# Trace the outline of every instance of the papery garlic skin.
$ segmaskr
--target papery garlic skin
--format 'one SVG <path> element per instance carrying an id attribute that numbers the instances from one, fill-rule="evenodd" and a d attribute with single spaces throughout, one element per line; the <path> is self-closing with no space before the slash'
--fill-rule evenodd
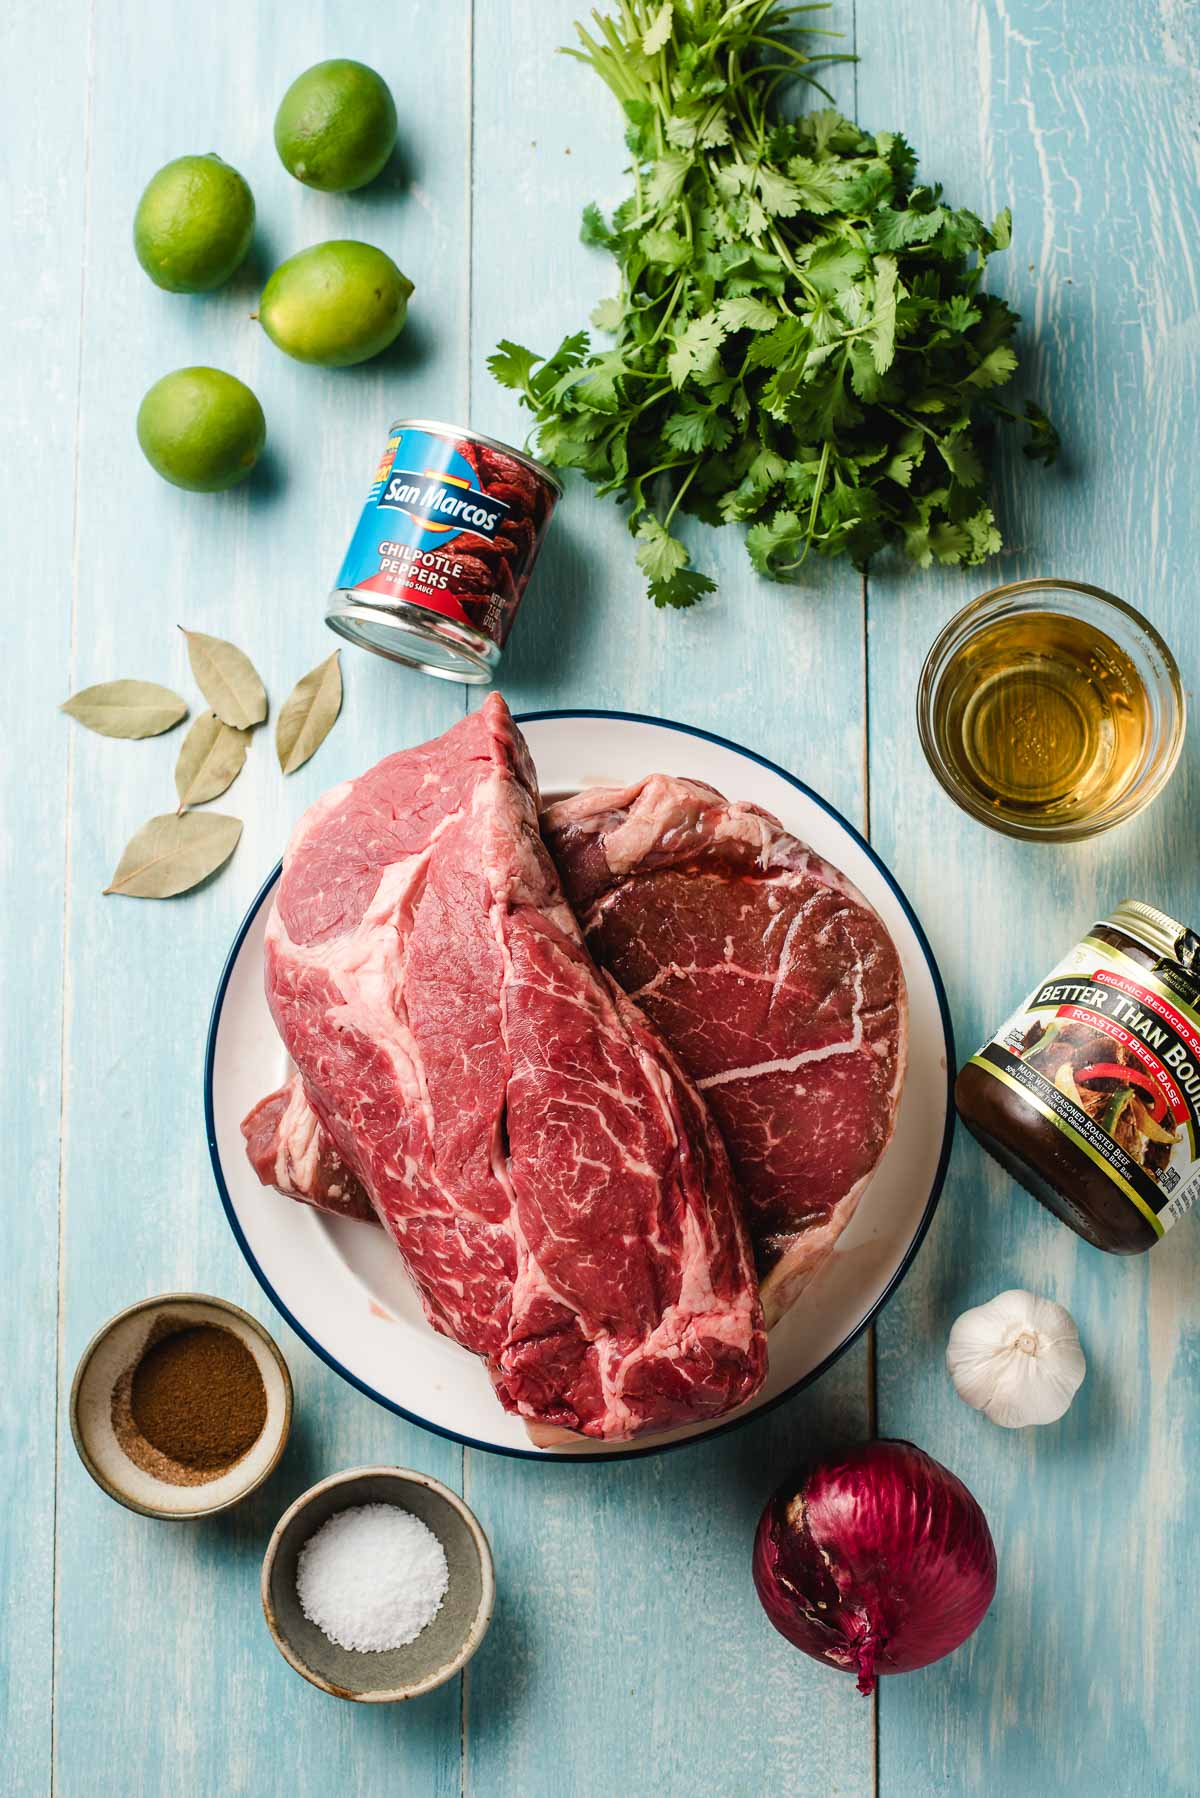
<path id="1" fill-rule="evenodd" d="M 952 1325 L 946 1353 L 947 1367 L 958 1396 L 999 1425 L 1009 1429 L 1054 1422 L 1064 1415 L 1087 1372 L 1075 1322 L 1064 1306 L 1016 1288 L 1002 1293 L 987 1303 L 964 1312 Z"/>

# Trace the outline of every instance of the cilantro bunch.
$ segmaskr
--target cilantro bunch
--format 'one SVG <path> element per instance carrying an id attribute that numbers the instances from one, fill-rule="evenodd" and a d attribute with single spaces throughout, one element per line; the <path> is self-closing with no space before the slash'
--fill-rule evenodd
<path id="1" fill-rule="evenodd" d="M 505 339 L 488 364 L 532 409 L 537 453 L 558 467 L 573 467 L 627 503 L 636 552 L 655 605 L 688 606 L 714 587 L 670 527 L 680 510 L 712 524 L 744 522 L 750 560 L 761 573 L 787 579 L 811 552 L 864 564 L 885 545 L 898 543 L 915 563 L 978 563 L 1002 545 L 985 489 L 980 425 L 1019 416 L 996 398 L 1016 370 L 1015 312 L 981 288 L 986 257 L 1010 242 L 1007 210 L 989 227 L 918 181 L 916 156 L 898 133 L 864 131 L 831 109 L 788 120 L 779 106 L 781 91 L 798 78 L 812 82 L 814 62 L 796 43 L 792 15 L 810 10 L 757 0 L 619 0 L 613 16 L 594 15 L 597 36 L 577 25 L 582 48 L 567 52 L 594 66 L 624 107 L 635 189 L 607 222 L 594 204 L 584 211 L 582 239 L 612 253 L 621 274 L 620 294 L 598 305 L 591 322 L 614 339 L 611 349 L 593 349 L 586 331 L 570 335 L 548 359 Z M 1028 404 L 1026 455 L 1052 461 L 1058 440 L 1043 411 Z"/>

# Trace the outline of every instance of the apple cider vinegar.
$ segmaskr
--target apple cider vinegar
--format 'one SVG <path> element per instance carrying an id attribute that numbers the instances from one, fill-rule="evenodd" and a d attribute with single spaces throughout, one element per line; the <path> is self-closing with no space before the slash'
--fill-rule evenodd
<path id="1" fill-rule="evenodd" d="M 917 714 L 922 746 L 935 777 L 962 808 L 994 828 L 1016 836 L 1064 841 L 1091 836 L 1132 816 L 1162 790 L 1177 761 L 1185 735 L 1185 702 L 1179 671 L 1167 646 L 1148 621 L 1117 597 L 1080 582 L 1033 578 L 996 589 L 969 604 L 945 625 L 927 656 L 918 687 Z"/>
<path id="2" fill-rule="evenodd" d="M 1036 611 L 993 620 L 959 650 L 940 687 L 932 726 L 946 761 L 982 804 L 1014 817 L 1066 823 L 1088 817 L 1118 801 L 1137 777 L 1150 731 L 1147 693 L 1132 661 L 1115 642 L 1087 620 L 1058 613 Z"/>

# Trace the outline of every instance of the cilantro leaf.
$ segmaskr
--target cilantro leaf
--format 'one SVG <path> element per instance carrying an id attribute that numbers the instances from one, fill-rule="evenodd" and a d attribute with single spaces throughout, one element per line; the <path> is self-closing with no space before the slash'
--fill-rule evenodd
<path id="1" fill-rule="evenodd" d="M 654 229 L 645 233 L 641 241 L 642 250 L 648 261 L 665 267 L 677 269 L 689 263 L 692 256 L 692 248 L 685 238 L 675 232 L 664 229 Z"/>
<path id="2" fill-rule="evenodd" d="M 982 388 L 988 388 L 1005 384 L 1016 370 L 1018 358 L 1015 351 L 1009 344 L 1001 344 L 990 351 L 966 377 L 967 385 Z"/>
<path id="3" fill-rule="evenodd" d="M 750 196 L 743 196 L 738 210 L 746 235 L 756 240 L 762 237 L 767 229 L 769 221 L 768 209 L 756 199 Z"/>
<path id="4" fill-rule="evenodd" d="M 688 551 L 680 541 L 671 535 L 660 521 L 653 515 L 646 515 L 638 525 L 635 534 L 638 545 L 635 555 L 638 565 L 649 578 L 666 581 L 688 562 Z"/>
<path id="5" fill-rule="evenodd" d="M 754 177 L 755 188 L 765 211 L 772 216 L 789 217 L 799 211 L 803 202 L 800 188 L 789 177 L 764 165 L 756 169 Z"/>
<path id="6" fill-rule="evenodd" d="M 984 475 L 983 465 L 970 439 L 964 431 L 937 439 L 937 448 L 950 472 L 963 484 L 970 487 L 978 486 L 983 481 Z"/>
<path id="7" fill-rule="evenodd" d="M 968 558 L 972 549 L 972 537 L 964 525 L 954 523 L 943 519 L 931 527 L 928 538 L 929 546 L 934 557 L 943 564 L 951 565 L 960 563 Z"/>
<path id="8" fill-rule="evenodd" d="M 746 535 L 746 547 L 753 566 L 763 575 L 772 575 L 778 572 L 778 563 L 784 559 L 796 559 L 804 534 L 804 528 L 797 514 L 790 510 L 784 509 L 777 512 L 770 521 L 763 521 L 751 526 Z"/>
<path id="9" fill-rule="evenodd" d="M 532 370 L 541 359 L 539 355 L 507 339 L 502 339 L 494 352 L 487 359 L 487 367 L 497 381 L 503 386 L 514 389 L 521 389 L 527 387 Z"/>
<path id="10" fill-rule="evenodd" d="M 937 236 L 946 221 L 947 215 L 942 207 L 936 206 L 926 211 L 910 209 L 898 210 L 885 205 L 877 212 L 872 235 L 873 245 L 877 250 L 897 250 L 917 244 L 926 243 Z"/>
<path id="11" fill-rule="evenodd" d="M 656 161 L 647 186 L 647 203 L 656 212 L 668 211 L 679 200 L 692 165 L 692 158 L 678 151 L 668 151 Z"/>
<path id="12" fill-rule="evenodd" d="M 843 179 L 835 165 L 828 163 L 819 163 L 806 156 L 795 156 L 788 161 L 787 167 L 793 189 L 801 206 L 807 211 L 817 215 L 824 215 L 834 210 L 838 204 L 844 184 Z"/>
<path id="13" fill-rule="evenodd" d="M 685 452 L 698 452 L 706 448 L 723 449 L 729 444 L 733 429 L 713 405 L 703 405 L 686 398 L 680 409 L 669 416 L 664 424 L 662 433 L 665 440 L 672 448 Z"/>
<path id="14" fill-rule="evenodd" d="M 781 320 L 778 309 L 750 295 L 723 300 L 716 308 L 718 319 L 726 332 L 748 329 L 758 332 L 772 329 Z"/>
<path id="15" fill-rule="evenodd" d="M 609 228 L 596 202 L 589 202 L 584 208 L 581 216 L 580 239 L 586 246 L 607 249 L 617 247 L 619 239 Z"/>
<path id="16" fill-rule="evenodd" d="M 580 403 L 605 412 L 618 411 L 620 397 L 618 385 L 619 379 L 629 371 L 621 350 L 613 350 L 594 356 L 580 369 L 571 372 L 556 392 L 561 398 L 568 390 Z"/>
<path id="17" fill-rule="evenodd" d="M 982 314 L 974 303 L 971 295 L 962 292 L 953 294 L 937 308 L 934 316 L 947 332 L 954 335 L 962 335 L 981 320 Z"/>
<path id="18" fill-rule="evenodd" d="M 591 313 L 590 320 L 595 329 L 614 334 L 620 330 L 624 314 L 624 310 L 621 300 L 615 296 L 599 301 Z"/>
<path id="19" fill-rule="evenodd" d="M 667 359 L 667 371 L 673 387 L 680 388 L 691 374 L 711 369 L 718 355 L 725 331 L 715 313 L 708 313 L 692 319 L 674 341 L 674 347 Z"/>
<path id="20" fill-rule="evenodd" d="M 786 366 L 799 354 L 808 348 L 812 341 L 811 328 L 802 319 L 792 318 L 784 319 L 767 334 L 758 337 L 751 345 L 747 358 L 750 369 L 764 367 L 778 369 Z"/>
<path id="21" fill-rule="evenodd" d="M 852 388 L 858 398 L 870 404 L 881 402 L 887 391 L 887 381 L 879 372 L 876 353 L 868 335 L 851 343 L 849 350 L 849 371 Z"/>
<path id="22" fill-rule="evenodd" d="M 971 546 L 968 560 L 974 566 L 1002 549 L 1002 539 L 991 508 L 984 506 L 963 521 L 963 527 L 967 532 Z"/>
<path id="23" fill-rule="evenodd" d="M 589 350 L 589 339 L 586 332 L 581 331 L 563 339 L 555 353 L 540 363 L 536 374 L 530 378 L 529 385 L 535 407 L 543 404 L 548 396 L 553 394 L 567 371 L 579 367 L 583 362 Z"/>
<path id="24" fill-rule="evenodd" d="M 703 148 L 710 149 L 730 142 L 731 129 L 728 114 L 724 107 L 709 105 L 691 116 L 672 115 L 666 122 L 666 137 L 673 146 L 683 149 Z"/>
<path id="25" fill-rule="evenodd" d="M 866 276 L 870 267 L 870 260 L 866 251 L 836 238 L 815 239 L 809 248 L 804 264 L 805 280 L 822 295 L 830 299 L 845 292 Z"/>
<path id="26" fill-rule="evenodd" d="M 651 579 L 648 585 L 649 595 L 657 608 L 685 609 L 693 605 L 706 595 L 716 591 L 716 583 L 698 571 L 688 568 L 680 568 L 667 580 Z"/>
<path id="27" fill-rule="evenodd" d="M 650 26 L 643 36 L 641 46 L 643 53 L 648 57 L 653 56 L 665 46 L 670 39 L 673 21 L 673 0 L 664 0 Z"/>
<path id="28" fill-rule="evenodd" d="M 1032 401 L 1025 405 L 1023 417 L 1030 428 L 1030 435 L 1023 452 L 1027 458 L 1049 465 L 1057 459 L 1061 447 L 1059 434 L 1044 411 Z"/>
<path id="29" fill-rule="evenodd" d="M 875 287 L 871 326 L 867 336 L 870 344 L 876 372 L 882 376 L 891 366 L 895 352 L 898 271 L 895 257 L 880 254 L 874 259 L 875 273 Z"/>
<path id="30" fill-rule="evenodd" d="M 854 128 L 835 109 L 827 108 L 810 114 L 802 123 L 802 128 L 810 141 L 817 156 L 824 156 L 831 150 L 837 137 Z"/>

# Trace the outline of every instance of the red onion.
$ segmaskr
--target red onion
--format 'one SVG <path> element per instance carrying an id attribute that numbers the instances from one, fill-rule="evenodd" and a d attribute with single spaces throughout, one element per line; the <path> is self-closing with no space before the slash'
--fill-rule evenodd
<path id="1" fill-rule="evenodd" d="M 957 1477 L 908 1441 L 879 1440 L 867 1443 L 779 1488 L 763 1512 L 754 1544 L 753 1573 L 758 1595 L 772 1623 L 796 1647 L 831 1666 L 858 1672 L 858 1690 L 871 1694 L 878 1674 L 912 1671 L 940 1659 L 966 1641 L 981 1621 L 995 1593 L 997 1568 L 993 1539 L 980 1505 Z"/>

